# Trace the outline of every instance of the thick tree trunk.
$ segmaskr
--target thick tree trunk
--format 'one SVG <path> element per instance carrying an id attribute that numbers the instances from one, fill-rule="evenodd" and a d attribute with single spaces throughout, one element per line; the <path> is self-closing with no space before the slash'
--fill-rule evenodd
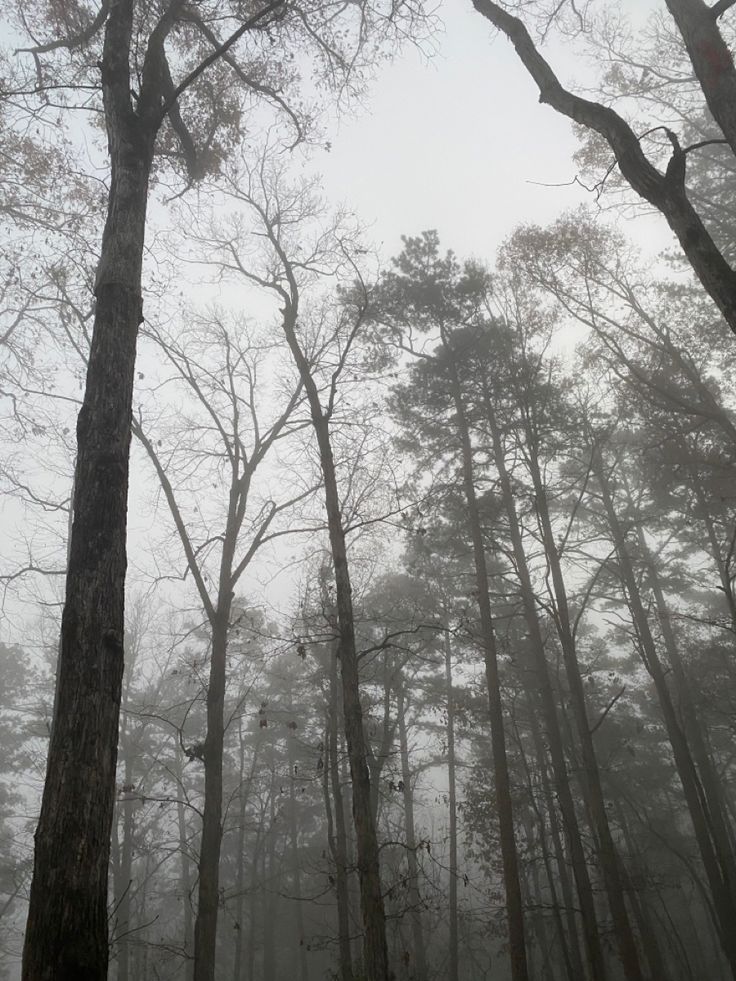
<path id="1" fill-rule="evenodd" d="M 95 290 L 95 315 L 84 398 L 77 424 L 78 452 L 74 486 L 73 519 L 62 626 L 55 712 L 41 812 L 35 838 L 35 857 L 24 951 L 23 981 L 102 981 L 107 976 L 108 950 L 107 892 L 111 826 L 113 817 L 123 661 L 127 504 L 131 413 L 137 334 L 142 317 L 141 272 L 153 137 L 144 137 L 132 119 L 125 124 L 111 113 L 106 99 L 109 143 L 112 167 L 108 209 Z M 130 33 L 130 10 L 119 2 L 114 32 L 106 32 L 103 63 L 108 71 L 121 55 L 111 49 L 122 42 L 124 58 Z"/>
<path id="2" fill-rule="evenodd" d="M 412 976 L 416 981 L 427 981 L 427 969 L 424 934 L 421 914 L 422 904 L 419 882 L 419 865 L 417 859 L 417 848 L 414 817 L 414 805 L 411 770 L 409 760 L 408 740 L 405 710 L 405 696 L 403 679 L 400 679 L 397 688 L 397 710 L 403 791 L 405 834 L 407 852 L 408 882 L 407 894 L 410 906 L 410 918 L 413 947 L 413 967 Z"/>
<path id="3" fill-rule="evenodd" d="M 679 30 L 711 114 L 719 126 L 732 150 L 736 155 L 736 73 L 732 54 L 719 29 L 713 7 L 718 10 L 719 4 L 709 5 L 702 0 L 666 0 L 666 5 Z M 719 5 L 725 11 L 725 4 Z"/>

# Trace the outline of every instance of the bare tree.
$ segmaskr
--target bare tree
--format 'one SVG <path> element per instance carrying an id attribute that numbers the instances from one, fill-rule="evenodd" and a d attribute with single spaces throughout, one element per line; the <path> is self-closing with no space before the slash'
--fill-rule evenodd
<path id="1" fill-rule="evenodd" d="M 228 645 L 236 587 L 260 548 L 278 539 L 300 531 L 314 534 L 320 526 L 307 518 L 300 529 L 294 520 L 296 506 L 310 498 L 318 488 L 293 476 L 289 492 L 273 500 L 266 474 L 259 489 L 256 479 L 267 467 L 279 444 L 308 425 L 298 414 L 303 394 L 300 381 L 285 390 L 283 404 L 264 408 L 266 397 L 258 379 L 277 369 L 265 363 L 273 344 L 253 337 L 244 324 L 228 325 L 216 315 L 172 336 L 152 334 L 178 380 L 192 397 L 194 409 L 178 422 L 172 443 L 154 437 L 140 416 L 133 421 L 133 431 L 152 463 L 185 555 L 187 570 L 195 584 L 211 634 L 206 733 L 203 743 L 186 751 L 205 765 L 205 789 L 199 867 L 198 900 L 194 930 L 194 981 L 212 981 L 215 975 L 223 796 L 223 744 L 228 721 L 225 716 Z M 212 507 L 214 493 L 221 479 L 227 496 L 223 507 Z M 192 493 L 198 503 L 191 509 Z"/>

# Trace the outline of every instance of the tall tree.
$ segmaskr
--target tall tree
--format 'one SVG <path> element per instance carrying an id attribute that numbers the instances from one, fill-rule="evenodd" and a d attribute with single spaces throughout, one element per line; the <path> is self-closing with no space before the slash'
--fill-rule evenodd
<path id="1" fill-rule="evenodd" d="M 404 252 L 394 261 L 395 271 L 386 274 L 373 296 L 370 316 L 387 334 L 388 340 L 417 359 L 416 370 L 418 387 L 432 388 L 440 403 L 439 414 L 451 413 L 455 439 L 460 448 L 460 472 L 475 570 L 475 596 L 480 616 L 480 643 L 483 653 L 489 700 L 494 769 L 499 815 L 508 919 L 511 970 L 514 981 L 525 981 L 528 975 L 518 853 L 516 845 L 499 671 L 498 647 L 492 607 L 486 545 L 476 484 L 475 452 L 457 357 L 463 345 L 462 327 L 478 313 L 477 280 L 486 278 L 479 269 L 468 267 L 463 277 L 453 255 L 440 256 L 436 233 L 429 232 L 420 237 L 404 239 Z M 431 354 L 426 348 L 433 342 L 440 342 L 438 350 Z M 415 333 L 421 335 L 420 348 L 410 341 Z"/>
<path id="2" fill-rule="evenodd" d="M 323 70 L 327 85 L 341 87 L 360 66 L 365 42 L 397 37 L 398 22 L 406 26 L 419 11 L 364 5 L 343 8 L 339 16 L 319 2 L 290 7 L 281 0 L 246 9 L 225 1 L 212 9 L 197 10 L 177 0 L 154 9 L 134 0 L 106 0 L 98 8 L 39 5 L 28 19 L 19 7 L 13 25 L 15 36 L 29 40 L 18 56 L 24 59 L 6 87 L 31 114 L 48 109 L 48 91 L 63 89 L 100 100 L 106 129 L 111 178 L 95 283 L 95 310 L 84 398 L 77 425 L 77 455 L 72 527 L 58 678 L 57 718 L 50 747 L 47 777 L 38 828 L 24 960 L 24 979 L 38 981 L 44 977 L 97 979 L 106 977 L 108 953 L 106 901 L 110 830 L 113 812 L 118 721 L 123 663 L 123 621 L 130 427 L 137 336 L 142 317 L 141 275 L 150 178 L 157 151 L 183 164 L 188 184 L 218 166 L 228 140 L 238 132 L 241 100 L 270 100 L 295 127 L 294 140 L 301 140 L 303 120 L 291 101 L 297 72 L 282 69 L 291 52 L 310 53 Z"/>

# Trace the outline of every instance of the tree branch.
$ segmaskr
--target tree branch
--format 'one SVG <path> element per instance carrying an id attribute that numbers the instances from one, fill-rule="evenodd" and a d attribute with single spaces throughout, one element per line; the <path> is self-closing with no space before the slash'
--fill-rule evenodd
<path id="1" fill-rule="evenodd" d="M 107 17 L 110 6 L 110 0 L 104 0 L 99 11 L 87 28 L 72 36 L 66 37 L 28 48 L 20 48 L 15 50 L 14 54 L 29 53 L 36 55 L 46 53 L 63 48 L 71 49 L 88 43 L 102 27 Z"/>
<path id="2" fill-rule="evenodd" d="M 270 0 L 272 1 L 246 21 L 225 41 L 184 78 L 165 101 L 161 110 L 161 117 L 165 116 L 182 93 L 212 64 L 222 56 L 248 31 L 259 24 L 265 17 L 281 8 L 286 9 L 285 0 Z"/>
<path id="3" fill-rule="evenodd" d="M 719 1 L 709 8 L 709 12 L 713 19 L 715 20 L 719 19 L 722 15 L 736 3 L 736 0 L 717 0 Z"/>

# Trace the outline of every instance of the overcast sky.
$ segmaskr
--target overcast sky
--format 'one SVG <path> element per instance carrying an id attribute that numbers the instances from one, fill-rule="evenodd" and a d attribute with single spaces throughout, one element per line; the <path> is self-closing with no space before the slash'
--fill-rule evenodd
<path id="1" fill-rule="evenodd" d="M 531 221 L 543 224 L 592 197 L 579 187 L 548 187 L 540 184 L 566 184 L 578 171 L 571 157 L 578 146 L 569 121 L 538 102 L 538 91 L 507 40 L 493 33 L 468 0 L 447 0 L 440 9 L 445 30 L 437 39 L 439 52 L 429 60 L 408 46 L 393 64 L 382 67 L 367 96 L 365 109 L 350 118 L 343 118 L 331 135 L 332 151 L 315 155 L 315 166 L 323 173 L 329 198 L 347 205 L 372 227 L 372 237 L 386 257 L 400 251 L 400 235 L 437 227 L 444 245 L 462 255 L 492 260 L 496 248 L 518 223 Z M 590 66 L 557 43 L 547 54 L 564 83 L 590 76 Z M 647 241 L 667 242 L 669 234 L 661 218 L 632 225 L 628 232 Z M 631 0 L 627 3 L 640 17 L 644 8 L 652 7 L 650 0 Z"/>

